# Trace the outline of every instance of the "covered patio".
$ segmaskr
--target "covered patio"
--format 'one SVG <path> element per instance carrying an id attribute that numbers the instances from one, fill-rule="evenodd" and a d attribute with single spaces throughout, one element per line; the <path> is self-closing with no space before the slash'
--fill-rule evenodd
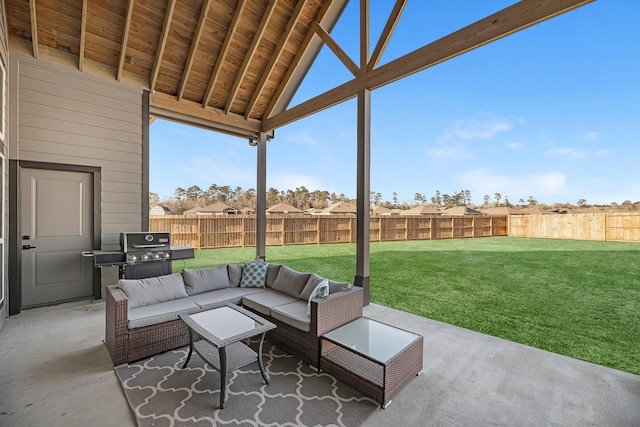
<path id="1" fill-rule="evenodd" d="M 362 426 L 418 425 L 433 426 L 444 425 L 477 426 L 485 425 L 522 426 L 558 425 L 567 426 L 634 426 L 640 424 L 640 378 L 634 375 L 481 334 L 373 304 L 365 308 L 366 316 L 424 335 L 424 372 L 409 383 L 394 399 L 386 409 L 377 409 Z M 106 348 L 103 343 L 104 303 L 85 301 L 29 310 L 8 319 L 0 335 L 0 425 L 132 426 L 136 424 L 115 374 Z"/>
<path id="2" fill-rule="evenodd" d="M 4 202 L 10 214 L 2 236 L 7 236 L 8 271 L 3 270 L 3 298 L 0 305 L 0 425 L 135 425 L 104 345 L 104 302 L 100 300 L 103 287 L 116 281 L 116 274 L 94 272 L 91 291 L 93 299 L 22 310 L 22 233 L 19 222 L 20 168 L 84 171 L 94 179 L 92 249 L 116 249 L 119 232 L 148 230 L 149 146 L 149 122 L 158 117 L 241 137 L 256 147 L 257 240 L 256 258 L 265 258 L 266 194 L 266 146 L 278 128 L 354 97 L 358 99 L 357 178 L 357 264 L 353 283 L 365 289 L 365 316 L 424 335 L 424 372 L 403 390 L 386 410 L 377 410 L 363 425 L 593 425 L 626 426 L 640 424 L 640 381 L 637 376 L 557 355 L 368 303 L 369 271 L 369 204 L 371 91 L 585 4 L 593 0 L 523 0 L 402 57 L 382 65 L 378 64 L 407 1 L 397 0 L 373 49 L 369 46 L 368 0 L 360 0 L 360 57 L 354 62 L 329 35 L 347 1 L 262 1 L 208 0 L 189 2 L 175 0 L 119 1 L 107 9 L 96 1 L 3 0 L 2 59 L 9 56 L 6 79 L 10 94 L 8 130 L 1 142 L 10 167 L 3 169 L 8 189 Z M 44 93 L 59 82 L 79 83 L 69 95 L 98 102 L 100 119 L 116 110 L 119 115 L 111 123 L 68 120 L 68 127 L 82 126 L 82 138 L 64 140 L 28 138 L 17 115 L 42 119 L 46 114 L 26 108 L 37 100 L 58 114 L 43 135 L 63 134 L 54 124 L 82 114 L 54 108 L 63 96 Z M 328 46 L 354 79 L 293 107 L 289 104 L 322 46 Z M 133 141 L 116 141 L 121 121 L 133 128 Z M 117 97 L 123 93 L 129 97 L 126 103 Z"/>

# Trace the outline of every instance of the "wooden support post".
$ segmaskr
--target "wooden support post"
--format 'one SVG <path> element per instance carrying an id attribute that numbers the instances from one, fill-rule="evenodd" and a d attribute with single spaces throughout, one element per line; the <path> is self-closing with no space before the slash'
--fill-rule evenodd
<path id="1" fill-rule="evenodd" d="M 256 141 L 249 142 L 257 147 L 257 171 L 256 194 L 257 199 L 256 206 L 256 259 L 266 260 L 266 153 L 267 133 L 260 132 Z"/>

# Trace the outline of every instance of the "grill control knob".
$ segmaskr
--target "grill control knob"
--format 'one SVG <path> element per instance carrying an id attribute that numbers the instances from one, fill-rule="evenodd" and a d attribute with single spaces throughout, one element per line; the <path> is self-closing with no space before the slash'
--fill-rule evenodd
<path id="1" fill-rule="evenodd" d="M 170 258 L 170 254 L 168 253 L 164 253 L 164 259 L 168 259 Z"/>
<path id="2" fill-rule="evenodd" d="M 160 260 L 161 258 L 160 254 L 156 253 L 157 254 L 153 254 L 153 259 L 156 260 Z"/>
<path id="3" fill-rule="evenodd" d="M 143 254 L 142 256 L 141 254 L 141 261 L 147 261 L 149 260 L 149 256 L 147 254 Z"/>
<path id="4" fill-rule="evenodd" d="M 128 262 L 131 263 L 136 263 L 137 261 L 137 257 L 134 255 L 130 255 L 128 258 Z"/>

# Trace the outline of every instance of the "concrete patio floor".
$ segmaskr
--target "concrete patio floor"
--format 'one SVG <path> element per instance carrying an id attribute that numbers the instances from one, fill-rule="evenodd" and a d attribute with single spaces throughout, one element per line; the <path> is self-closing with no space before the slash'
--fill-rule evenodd
<path id="1" fill-rule="evenodd" d="M 469 426 L 640 426 L 640 377 L 514 343 L 372 304 L 364 309 L 366 316 L 424 335 L 424 372 L 405 387 L 387 409 L 378 409 L 363 426 L 439 426 L 446 425 Z M 132 426 L 136 424 L 114 373 L 108 353 L 102 341 L 104 334 L 104 303 L 86 301 L 28 310 L 6 320 L 0 334 L 0 426 Z"/>

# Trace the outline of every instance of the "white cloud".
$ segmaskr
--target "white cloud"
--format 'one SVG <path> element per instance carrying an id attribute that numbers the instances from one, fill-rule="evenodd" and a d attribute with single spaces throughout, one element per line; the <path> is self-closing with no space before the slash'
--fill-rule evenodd
<path id="1" fill-rule="evenodd" d="M 488 118 L 474 118 L 467 120 L 458 120 L 452 123 L 452 126 L 449 130 L 454 137 L 465 140 L 488 139 L 500 133 L 505 132 L 513 128 L 514 126 L 513 122 L 505 118 L 499 117 L 492 117 Z"/>
<path id="2" fill-rule="evenodd" d="M 563 157 L 572 160 L 580 160 L 585 158 L 589 155 L 587 152 L 582 150 L 578 150 L 574 148 L 559 148 L 555 149 L 547 150 L 546 155 L 554 157 Z"/>
<path id="3" fill-rule="evenodd" d="M 558 172 L 550 172 L 526 175 L 517 175 L 513 176 L 499 173 L 489 169 L 476 169 L 458 174 L 458 181 L 462 188 L 470 190 L 475 202 L 482 203 L 482 196 L 489 195 L 492 200 L 496 192 L 500 193 L 504 199 L 507 195 L 512 203 L 517 203 L 520 198 L 526 200 L 530 195 L 540 201 L 554 201 L 558 197 L 564 197 L 569 188 L 565 174 Z"/>
<path id="4" fill-rule="evenodd" d="M 510 143 L 506 143 L 505 146 L 507 149 L 514 150 L 520 149 L 524 147 L 525 145 L 524 143 L 520 142 L 508 142 Z"/>
<path id="5" fill-rule="evenodd" d="M 583 134 L 583 139 L 591 141 L 595 141 L 600 139 L 602 135 L 598 132 L 592 131 L 588 131 Z"/>
<path id="6" fill-rule="evenodd" d="M 476 117 L 464 120 L 457 120 L 452 122 L 436 139 L 436 146 L 425 150 L 426 155 L 431 158 L 438 161 L 459 159 L 466 158 L 473 158 L 475 154 L 474 150 L 465 144 L 473 141 L 490 139 L 499 134 L 509 131 L 514 127 L 516 123 L 523 123 L 523 119 L 515 122 L 507 118 L 490 115 L 486 116 Z M 510 147 L 513 149 L 518 147 Z"/>

